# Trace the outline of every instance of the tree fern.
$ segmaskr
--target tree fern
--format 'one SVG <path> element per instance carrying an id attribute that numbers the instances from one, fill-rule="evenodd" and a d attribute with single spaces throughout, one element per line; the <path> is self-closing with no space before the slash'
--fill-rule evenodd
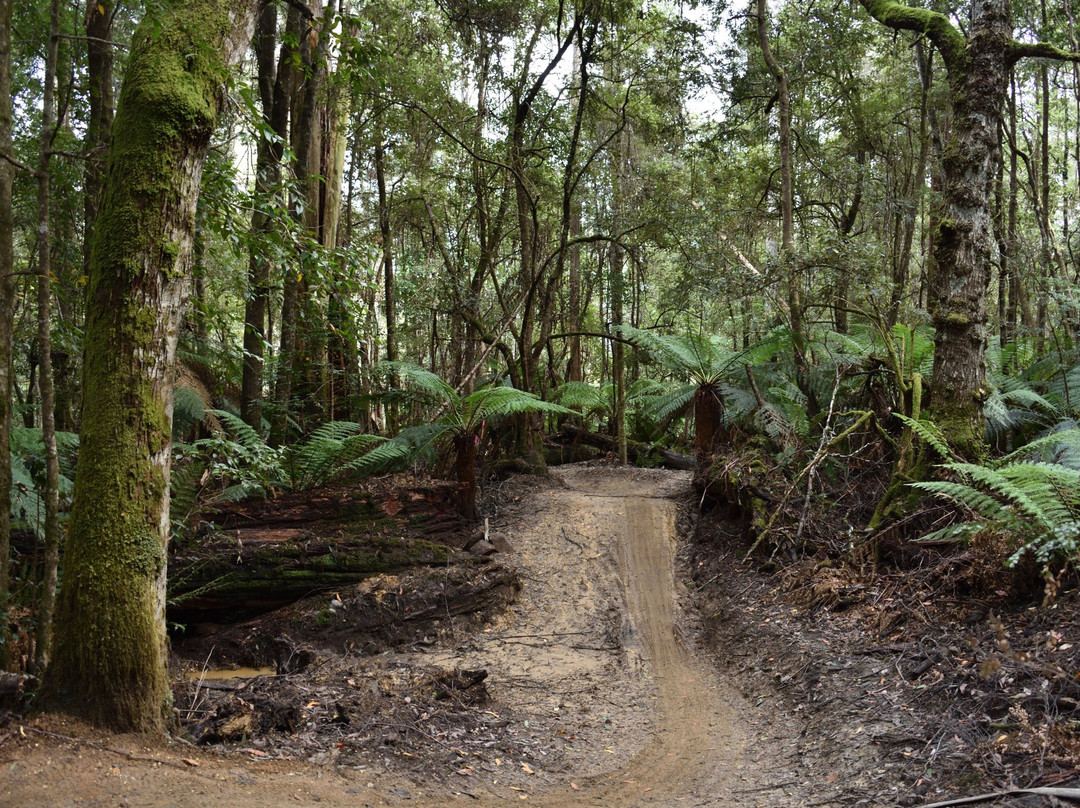
<path id="1" fill-rule="evenodd" d="M 216 498 L 224 500 L 241 499 L 250 496 L 270 496 L 277 490 L 303 490 L 324 484 L 337 477 L 359 470 L 354 461 L 387 439 L 362 433 L 362 426 L 351 422 L 330 422 L 320 427 L 302 442 L 281 448 L 270 447 L 258 432 L 233 413 L 221 410 L 212 410 L 228 433 L 199 441 L 192 445 L 190 454 L 222 488 Z M 189 492 L 179 490 L 181 485 L 190 485 L 193 481 L 181 476 L 174 483 L 174 495 L 183 499 Z"/>
<path id="2" fill-rule="evenodd" d="M 476 449 L 487 420 L 523 413 L 534 412 L 570 415 L 573 411 L 564 406 L 546 401 L 529 392 L 498 384 L 483 387 L 464 397 L 435 374 L 409 362 L 380 363 L 379 369 L 388 383 L 397 381 L 379 397 L 393 395 L 425 405 L 438 407 L 431 423 L 403 431 L 353 463 L 350 467 L 363 471 L 403 464 L 425 453 L 453 451 L 456 474 L 461 485 L 459 504 L 466 518 L 472 518 L 476 487 L 475 460 Z"/>
<path id="3" fill-rule="evenodd" d="M 564 406 L 577 411 L 584 416 L 600 414 L 607 411 L 610 407 L 610 399 L 603 388 L 578 381 L 570 381 L 564 383 L 553 391 L 552 398 L 558 403 Z"/>
<path id="4" fill-rule="evenodd" d="M 303 442 L 289 447 L 283 460 L 288 476 L 289 487 L 298 490 L 319 486 L 344 473 L 348 464 L 386 439 L 379 436 L 362 433 L 362 426 L 352 422 L 335 421 L 323 425 Z"/>
<path id="5" fill-rule="evenodd" d="M 13 427 L 11 431 L 10 450 L 12 473 L 12 483 L 10 491 L 10 508 L 14 527 L 32 531 L 40 539 L 44 539 L 44 501 L 40 495 L 45 486 L 45 452 L 41 428 Z M 56 439 L 60 470 L 59 491 L 61 514 L 70 509 L 79 443 L 77 434 L 62 431 L 56 433 Z"/>

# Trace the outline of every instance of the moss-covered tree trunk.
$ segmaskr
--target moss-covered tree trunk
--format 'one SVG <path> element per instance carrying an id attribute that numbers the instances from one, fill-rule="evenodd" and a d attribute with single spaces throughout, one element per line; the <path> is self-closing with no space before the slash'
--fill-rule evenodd
<path id="1" fill-rule="evenodd" d="M 55 604 L 61 535 L 58 516 L 60 475 L 56 438 L 55 403 L 52 362 L 51 323 L 52 230 L 50 220 L 51 191 L 50 182 L 51 149 L 54 136 L 55 96 L 59 38 L 60 0 L 52 0 L 50 11 L 50 31 L 46 52 L 41 127 L 39 138 L 38 187 L 38 325 L 39 385 L 41 393 L 41 412 L 42 438 L 46 462 L 46 485 L 43 493 L 45 554 L 42 589 L 39 608 L 40 625 L 36 645 L 34 667 L 42 671 L 48 664 L 51 639 L 50 633 Z"/>
<path id="2" fill-rule="evenodd" d="M 171 724 L 170 693 L 166 669 L 165 604 L 166 546 L 169 528 L 168 488 L 175 349 L 190 285 L 194 216 L 203 163 L 220 107 L 229 66 L 241 57 L 252 38 L 258 0 L 173 0 L 154 6 L 136 32 L 119 102 L 108 161 L 107 190 L 95 229 L 89 272 L 81 448 L 63 577 L 54 630 L 54 656 L 44 680 L 43 702 L 50 708 L 63 709 L 98 724 L 121 730 L 155 731 Z"/>
<path id="3" fill-rule="evenodd" d="M 990 276 L 993 235 L 991 212 L 992 191 L 1000 152 L 1000 133 L 1010 66 L 1006 53 L 1011 40 L 1011 10 L 1004 0 L 975 4 L 982 13 L 975 15 L 965 55 L 949 65 L 950 95 L 953 107 L 951 129 L 943 156 L 944 198 L 935 240 L 936 270 L 930 284 L 931 307 L 935 328 L 935 348 L 930 415 L 961 452 L 968 456 L 976 456 L 983 441 L 984 423 L 982 404 L 985 395 L 986 300 Z"/>
<path id="4" fill-rule="evenodd" d="M 944 14 L 908 6 L 895 0 L 859 0 L 874 18 L 892 29 L 912 31 L 929 38 L 941 52 L 948 73 L 952 118 L 941 164 L 944 184 L 938 224 L 933 235 L 935 270 L 931 280 L 930 303 L 935 325 L 935 354 L 929 415 L 963 456 L 975 457 L 982 453 L 984 428 L 983 401 L 987 393 L 985 358 L 987 331 L 986 300 L 990 277 L 993 240 L 992 193 L 999 158 L 1005 99 L 1012 65 L 1025 56 L 1077 61 L 1080 56 L 1044 43 L 1022 43 L 1014 41 L 1011 0 L 972 0 L 969 26 L 966 38 Z"/>

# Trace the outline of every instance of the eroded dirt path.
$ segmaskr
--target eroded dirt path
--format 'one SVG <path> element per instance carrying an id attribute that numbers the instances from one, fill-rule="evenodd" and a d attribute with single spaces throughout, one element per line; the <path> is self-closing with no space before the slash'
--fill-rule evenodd
<path id="1" fill-rule="evenodd" d="M 519 602 L 494 624 L 451 645 L 393 657 L 397 662 L 488 669 L 492 722 L 505 732 L 497 751 L 464 759 L 445 741 L 431 747 L 431 758 L 407 770 L 390 759 L 397 751 L 348 767 L 327 750 L 304 761 L 269 760 L 247 755 L 218 756 L 204 748 L 148 742 L 145 738 L 108 736 L 53 722 L 16 740 L 0 744 L 0 805 L 221 805 L 237 808 L 284 804 L 371 805 L 720 806 L 787 805 L 760 796 L 777 777 L 748 705 L 695 654 L 674 573 L 677 498 L 687 493 L 688 475 L 669 471 L 570 467 L 555 471 L 551 480 L 524 484 L 492 520 L 492 529 L 507 533 L 524 586 Z"/>
<path id="2" fill-rule="evenodd" d="M 657 689 L 655 730 L 644 748 L 624 768 L 596 781 L 597 799 L 611 805 L 676 804 L 690 798 L 689 804 L 710 805 L 734 804 L 732 789 L 744 783 L 746 729 L 729 696 L 722 697 L 711 676 L 687 649 L 690 634 L 678 623 L 673 575 L 675 504 L 631 485 L 613 509 L 626 520 L 623 535 L 623 582 L 629 595 L 630 616 Z"/>

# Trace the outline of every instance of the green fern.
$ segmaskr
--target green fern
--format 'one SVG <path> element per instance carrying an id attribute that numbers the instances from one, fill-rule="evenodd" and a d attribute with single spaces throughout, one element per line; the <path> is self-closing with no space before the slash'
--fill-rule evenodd
<path id="1" fill-rule="evenodd" d="M 947 459 L 954 456 L 945 437 L 938 426 L 931 421 L 922 419 L 914 419 L 899 413 L 895 413 L 896 418 L 912 430 L 921 440 L 932 448 L 943 458 Z"/>
<path id="2" fill-rule="evenodd" d="M 221 410 L 210 410 L 222 423 L 227 433 L 195 442 L 188 453 L 194 464 L 202 463 L 202 467 L 221 488 L 216 498 L 220 500 L 232 500 L 255 496 L 269 496 L 278 490 L 307 490 L 348 474 L 359 473 L 361 466 L 356 461 L 387 439 L 374 435 L 364 434 L 360 425 L 350 422 L 330 422 L 320 427 L 303 442 L 280 448 L 269 446 L 258 432 L 233 413 Z M 194 476 L 189 480 L 186 476 L 174 481 L 174 496 L 184 501 L 191 493 L 180 488 L 193 484 Z"/>
<path id="3" fill-rule="evenodd" d="M 1067 468 L 1080 469 L 1080 426 L 1074 426 L 1075 422 L 1070 420 L 1061 423 L 1066 427 L 1041 436 L 1000 459 L 996 465 L 1005 465 L 1026 458 L 1038 458 L 1059 464 Z"/>
<path id="4" fill-rule="evenodd" d="M 303 490 L 319 486 L 343 474 L 346 466 L 386 439 L 379 436 L 362 433 L 361 425 L 351 422 L 330 422 L 320 427 L 301 444 L 290 446 L 283 459 L 289 487 L 294 490 Z"/>
<path id="5" fill-rule="evenodd" d="M 576 411 L 584 417 L 605 416 L 612 410 L 613 385 L 596 386 L 581 382 L 570 381 L 561 385 L 553 392 L 552 397 L 557 403 Z"/>
<path id="6" fill-rule="evenodd" d="M 460 451 L 462 446 L 476 446 L 488 420 L 529 412 L 565 415 L 574 414 L 568 407 L 546 401 L 531 393 L 500 384 L 484 386 L 464 398 L 439 376 L 418 366 L 403 362 L 383 362 L 377 369 L 393 385 L 379 396 L 438 408 L 430 423 L 404 430 L 391 440 L 375 447 L 351 466 L 365 473 L 403 465 L 423 456 L 431 456 L 454 450 L 455 464 L 462 489 L 459 505 L 466 516 L 472 519 L 472 498 L 475 493 L 475 477 L 469 468 L 468 454 Z"/>
<path id="7" fill-rule="evenodd" d="M 1009 560 L 1014 564 L 1024 552 L 1030 551 L 1042 563 L 1069 558 L 1076 555 L 1080 533 L 1080 472 L 1056 463 L 1018 461 L 995 468 L 968 463 L 946 463 L 942 468 L 956 475 L 960 480 L 917 482 L 914 487 L 947 499 L 971 511 L 975 516 L 968 521 L 969 528 L 949 528 L 929 534 L 922 539 L 967 538 L 986 527 L 1014 536 L 1018 547 Z"/>

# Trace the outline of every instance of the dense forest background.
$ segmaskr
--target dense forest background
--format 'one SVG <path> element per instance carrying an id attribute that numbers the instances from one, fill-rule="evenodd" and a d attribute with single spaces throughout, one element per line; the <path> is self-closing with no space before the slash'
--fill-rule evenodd
<path id="1" fill-rule="evenodd" d="M 462 482 L 461 512 L 474 517 L 476 473 L 503 458 L 534 471 L 545 464 L 544 434 L 606 436 L 618 457 L 658 463 L 661 449 L 694 455 L 704 491 L 744 515 L 758 545 L 792 554 L 812 540 L 814 515 L 838 507 L 851 529 L 835 545 L 903 523 L 906 536 L 963 539 L 989 527 L 1012 536 L 1004 559 L 1030 554 L 1052 579 L 1076 555 L 1080 268 L 1080 72 L 1074 3 L 980 1 L 913 10 L 894 2 L 621 3 L 386 0 L 267 4 L 251 12 L 255 37 L 237 46 L 238 66 L 193 34 L 204 6 L 241 14 L 228 4 L 8 2 L 0 7 L 2 172 L 0 216 L 0 363 L 11 448 L 11 542 L 0 542 L 0 607 L 37 638 L 17 660 L 5 636 L 4 665 L 47 666 L 62 532 L 83 481 L 86 513 L 129 473 L 88 461 L 87 433 L 124 408 L 144 395 L 99 372 L 113 354 L 143 356 L 112 315 L 155 332 L 161 358 L 146 375 L 164 408 L 136 430 L 171 478 L 171 504 L 145 514 L 182 532 L 197 501 L 277 492 L 421 462 Z M 205 121 L 167 106 L 147 114 L 174 134 L 198 129 L 205 155 L 180 159 L 134 134 L 135 112 L 175 88 L 171 73 L 147 80 L 148 55 L 164 52 L 223 92 Z M 158 156 L 173 174 L 160 187 L 197 207 L 147 226 L 140 201 L 120 203 L 121 190 Z M 124 227 L 155 239 L 142 262 L 114 257 Z M 910 484 L 950 498 L 960 510 L 918 509 Z M 93 440 L 114 449 L 122 430 Z"/>

